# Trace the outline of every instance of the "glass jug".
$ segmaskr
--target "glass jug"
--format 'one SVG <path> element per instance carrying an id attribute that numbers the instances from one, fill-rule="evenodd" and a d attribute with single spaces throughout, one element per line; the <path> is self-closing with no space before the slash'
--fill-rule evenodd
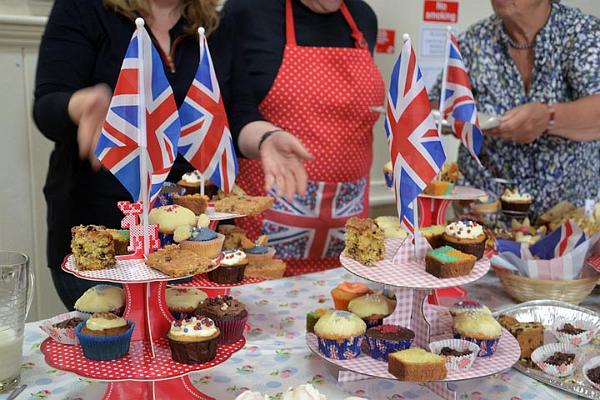
<path id="1" fill-rule="evenodd" d="M 19 383 L 22 360 L 23 336 L 26 317 L 32 302 L 33 294 L 33 273 L 30 268 L 28 256 L 17 252 L 5 251 L 0 251 L 0 393 L 14 388 Z"/>

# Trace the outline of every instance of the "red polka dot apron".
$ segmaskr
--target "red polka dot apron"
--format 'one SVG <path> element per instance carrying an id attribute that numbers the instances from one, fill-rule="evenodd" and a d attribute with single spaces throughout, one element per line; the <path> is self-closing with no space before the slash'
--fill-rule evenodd
<path id="1" fill-rule="evenodd" d="M 270 245 L 275 247 L 278 257 L 286 260 L 288 266 L 286 276 L 296 275 L 329 269 L 339 266 L 339 255 L 344 246 L 344 226 L 347 219 L 353 216 L 367 216 L 370 166 L 372 162 L 372 129 L 380 114 L 374 108 L 384 105 L 385 88 L 382 77 L 374 63 L 365 40 L 343 2 L 340 10 L 351 29 L 355 44 L 355 48 L 310 47 L 297 46 L 291 0 L 286 0 L 286 44 L 281 67 L 271 89 L 260 105 L 260 110 L 265 118 L 300 139 L 315 159 L 305 164 L 309 176 L 308 193 L 305 197 L 296 196 L 292 203 L 271 193 L 276 199 L 275 206 L 260 217 L 240 219 L 238 223 L 253 237 L 263 233 L 268 235 Z M 239 159 L 240 171 L 236 183 L 248 193 L 254 195 L 264 195 L 264 175 L 260 161 Z"/>

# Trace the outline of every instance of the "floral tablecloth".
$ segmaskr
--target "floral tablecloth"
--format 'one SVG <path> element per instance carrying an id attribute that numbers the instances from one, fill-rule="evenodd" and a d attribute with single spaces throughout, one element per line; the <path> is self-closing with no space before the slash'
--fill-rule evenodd
<path id="1" fill-rule="evenodd" d="M 193 383 L 203 392 L 219 400 L 231 400 L 247 388 L 272 395 L 272 399 L 278 399 L 277 395 L 289 387 L 309 382 L 316 386 L 330 400 L 339 400 L 351 395 L 362 396 L 373 400 L 436 399 L 435 395 L 423 386 L 386 380 L 372 379 L 350 383 L 338 384 L 321 359 L 313 355 L 305 344 L 305 313 L 316 308 L 325 308 L 331 305 L 330 290 L 342 280 L 356 279 L 341 268 L 324 272 L 241 287 L 231 293 L 246 304 L 250 313 L 251 330 L 247 336 L 247 345 L 227 362 L 211 370 L 191 375 Z M 22 382 L 29 386 L 17 399 L 89 400 L 101 398 L 106 384 L 79 378 L 73 374 L 55 370 L 45 364 L 38 346 L 47 337 L 38 327 L 38 323 L 29 323 L 26 327 L 22 373 Z M 575 398 L 531 379 L 515 370 L 511 369 L 492 376 L 454 384 L 461 400 L 503 399 L 522 400 L 540 399 L 546 400 Z M 471 297 L 479 300 L 494 309 L 513 303 L 502 289 L 496 276 L 490 272 L 485 278 L 467 286 Z M 582 305 L 597 310 L 600 305 L 600 295 L 593 295 Z M 0 400 L 6 399 L 7 395 L 0 395 Z"/>

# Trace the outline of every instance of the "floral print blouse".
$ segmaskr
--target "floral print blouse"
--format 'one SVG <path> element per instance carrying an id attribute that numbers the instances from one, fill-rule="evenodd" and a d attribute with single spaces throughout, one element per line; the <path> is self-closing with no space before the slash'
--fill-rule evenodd
<path id="1" fill-rule="evenodd" d="M 584 14 L 579 10 L 554 3 L 548 22 L 535 39 L 535 57 L 530 92 L 526 93 L 519 73 L 509 53 L 506 34 L 500 18 L 492 16 L 473 25 L 459 37 L 460 48 L 472 85 L 479 112 L 496 115 L 501 115 L 518 106 L 533 102 L 550 103 L 568 102 L 591 95 L 600 94 L 600 19 Z M 486 136 L 480 154 L 483 169 L 473 160 L 464 146 L 460 147 L 458 162 L 464 177 L 464 183 L 492 192 L 497 189 L 491 178 L 501 178 L 514 181 L 521 191 L 530 193 L 534 198 L 532 210 L 534 218 L 561 200 L 568 200 L 580 206 L 586 198 L 597 198 L 600 187 L 600 141 L 578 142 L 545 134 L 530 144 L 519 144 L 514 142 Z M 439 95 L 439 82 L 431 93 Z"/>

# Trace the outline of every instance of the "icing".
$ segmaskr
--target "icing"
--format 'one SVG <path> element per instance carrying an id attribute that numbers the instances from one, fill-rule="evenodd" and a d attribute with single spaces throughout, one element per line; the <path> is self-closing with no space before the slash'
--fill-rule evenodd
<path id="1" fill-rule="evenodd" d="M 76 302 L 74 306 L 77 310 L 90 313 L 114 311 L 124 306 L 125 296 L 122 288 L 108 285 L 97 285 L 87 290 Z"/>
<path id="2" fill-rule="evenodd" d="M 90 318 L 86 322 L 86 327 L 93 331 L 99 331 L 109 329 L 122 327 L 127 325 L 127 321 L 124 319 L 113 314 L 108 314 L 106 315 L 101 313 L 99 314 L 95 314 Z"/>
<path id="3" fill-rule="evenodd" d="M 202 177 L 200 173 L 196 170 L 193 171 L 188 173 L 183 174 L 181 179 L 185 182 L 188 183 L 193 184 L 197 184 L 201 183 L 202 179 Z"/>
<path id="4" fill-rule="evenodd" d="M 191 236 L 190 236 L 189 240 L 194 241 L 208 241 L 213 240 L 217 238 L 217 233 L 207 228 L 192 228 Z"/>
<path id="5" fill-rule="evenodd" d="M 512 201 L 532 201 L 532 197 L 530 194 L 526 193 L 520 194 L 518 189 L 516 189 L 512 190 L 507 188 L 504 192 L 501 197 L 501 199 L 509 202 Z"/>
<path id="6" fill-rule="evenodd" d="M 370 290 L 367 286 L 361 283 L 353 282 L 343 282 L 343 283 L 337 286 L 337 288 L 346 292 L 357 294 L 365 294 L 369 292 Z"/>
<path id="7" fill-rule="evenodd" d="M 173 321 L 169 332 L 170 336 L 175 337 L 211 337 L 218 333 L 218 330 L 214 323 L 210 318 L 205 317 L 193 318 Z"/>
<path id="8" fill-rule="evenodd" d="M 375 294 L 368 294 L 357 298 L 350 301 L 348 305 L 348 310 L 361 318 L 366 318 L 375 315 L 388 315 L 390 312 L 389 307 L 389 303 L 384 296 Z"/>
<path id="9" fill-rule="evenodd" d="M 231 251 L 225 251 L 224 254 L 223 258 L 221 261 L 221 265 L 229 266 L 238 265 L 242 263 L 246 260 L 246 253 L 240 250 L 233 250 Z"/>
<path id="10" fill-rule="evenodd" d="M 264 254 L 268 253 L 269 249 L 269 247 L 265 246 L 258 246 L 257 244 L 257 246 L 245 250 L 246 253 L 251 254 Z"/>
<path id="11" fill-rule="evenodd" d="M 194 288 L 166 288 L 166 299 L 167 305 L 169 309 L 192 308 L 194 309 L 198 307 L 198 305 L 208 297 L 206 293 L 198 289 Z"/>
<path id="12" fill-rule="evenodd" d="M 209 216 L 205 214 L 201 214 L 198 218 L 198 220 L 196 226 L 199 228 L 208 228 L 210 224 L 210 220 Z"/>
<path id="13" fill-rule="evenodd" d="M 445 233 L 450 236 L 463 239 L 474 239 L 484 235 L 483 227 L 475 222 L 466 220 L 468 221 L 459 221 L 449 224 L 445 229 Z"/>

